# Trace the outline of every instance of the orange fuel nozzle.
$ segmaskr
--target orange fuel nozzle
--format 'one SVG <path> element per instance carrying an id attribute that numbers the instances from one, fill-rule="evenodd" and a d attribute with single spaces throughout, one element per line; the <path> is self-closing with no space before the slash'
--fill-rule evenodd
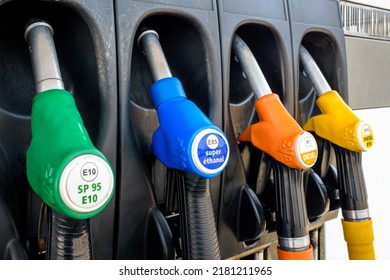
<path id="1" fill-rule="evenodd" d="M 255 106 L 260 122 L 250 126 L 239 136 L 239 141 L 246 141 L 250 142 L 257 148 L 268 154 L 278 161 L 289 167 L 297 169 L 306 169 L 311 167 L 315 164 L 318 153 L 317 145 L 313 136 L 309 133 L 303 130 L 285 108 L 281 102 L 277 94 L 273 94 L 264 76 L 251 51 L 242 39 L 238 35 L 234 35 L 233 47 L 238 60 L 244 72 L 250 83 L 257 100 Z"/>
<path id="2" fill-rule="evenodd" d="M 314 259 L 310 243 L 308 221 L 303 184 L 302 170 L 313 166 L 317 158 L 317 143 L 312 135 L 301 128 L 284 107 L 277 94 L 273 94 L 259 66 L 250 49 L 239 36 L 235 35 L 233 41 L 233 49 L 244 73 L 248 80 L 257 99 L 255 106 L 260 122 L 254 124 L 245 129 L 239 138 L 240 141 L 250 142 L 257 148 L 268 154 L 273 158 L 271 162 L 273 169 L 275 190 L 277 231 L 278 237 L 278 250 L 280 259 Z"/>
<path id="3" fill-rule="evenodd" d="M 318 153 L 316 141 L 310 133 L 304 131 L 290 115 L 282 104 L 277 94 L 267 94 L 258 99 L 255 104 L 255 108 L 261 121 L 250 126 L 244 131 L 239 138 L 240 141 L 249 141 L 257 148 L 265 152 L 271 156 L 276 160 L 292 168 L 299 169 L 306 169 L 314 165 L 316 161 Z"/>

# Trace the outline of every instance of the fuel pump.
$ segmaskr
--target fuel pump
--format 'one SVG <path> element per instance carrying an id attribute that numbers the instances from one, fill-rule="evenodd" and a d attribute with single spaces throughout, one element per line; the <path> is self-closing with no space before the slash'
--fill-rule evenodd
<path id="1" fill-rule="evenodd" d="M 303 170 L 313 166 L 317 158 L 317 145 L 314 137 L 309 133 L 304 131 L 285 109 L 278 96 L 272 92 L 257 62 L 250 49 L 239 36 L 235 35 L 233 39 L 233 48 L 235 55 L 251 85 L 253 91 L 257 99 L 254 107 L 261 121 L 251 125 L 244 130 L 240 136 L 239 141 L 252 143 L 255 147 L 273 157 L 272 162 L 276 192 L 278 248 L 278 257 L 283 260 L 294 259 L 309 260 L 313 259 L 313 250 L 310 242 L 308 220 L 303 185 Z"/>
<path id="2" fill-rule="evenodd" d="M 109 202 L 113 194 L 114 188 L 114 180 L 113 171 L 107 159 L 92 143 L 78 111 L 72 94 L 64 89 L 53 38 L 53 29 L 48 23 L 34 20 L 25 30 L 25 38 L 29 45 L 37 96 L 34 97 L 31 116 L 32 140 L 27 152 L 27 177 L 32 188 L 50 208 L 48 214 L 47 259 L 92 259 L 89 219 L 102 211 Z"/>
<path id="3" fill-rule="evenodd" d="M 362 152 L 367 151 L 372 147 L 374 140 L 373 131 L 369 124 L 359 119 L 350 108 L 343 100 L 337 91 L 332 90 L 316 63 L 308 51 L 301 45 L 299 51 L 301 64 L 305 73 L 309 78 L 313 86 L 317 93 L 318 98 L 316 102 L 322 113 L 309 119 L 304 126 L 304 129 L 315 132 L 320 137 L 330 142 L 335 151 L 340 190 L 341 205 L 343 218 L 342 222 L 345 240 L 346 240 L 350 259 L 375 259 L 375 255 L 373 243 L 374 238 L 372 222 L 369 212 L 367 193 L 362 165 Z"/>
<path id="4" fill-rule="evenodd" d="M 170 169 L 179 171 L 184 176 L 184 184 L 178 184 L 181 236 L 183 251 L 183 259 L 220 259 L 220 253 L 219 244 L 210 192 L 210 186 L 209 179 L 218 175 L 225 167 L 229 158 L 229 149 L 228 142 L 223 132 L 208 119 L 204 114 L 192 101 L 188 100 L 180 81 L 172 75 L 161 46 L 157 32 L 153 30 L 146 30 L 139 35 L 138 44 L 144 53 L 150 69 L 154 83 L 151 87 L 151 97 L 157 112 L 159 122 L 159 126 L 153 135 L 151 148 L 158 160 Z"/>

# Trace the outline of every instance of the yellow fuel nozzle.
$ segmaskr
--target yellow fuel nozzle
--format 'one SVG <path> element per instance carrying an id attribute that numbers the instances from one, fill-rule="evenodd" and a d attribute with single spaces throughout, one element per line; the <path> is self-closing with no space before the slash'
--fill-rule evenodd
<path id="1" fill-rule="evenodd" d="M 350 259 L 375 259 L 375 252 L 373 243 L 374 239 L 373 229 L 368 207 L 368 197 L 364 177 L 361 161 L 361 152 L 366 151 L 372 147 L 374 140 L 372 128 L 365 122 L 359 119 L 336 91 L 331 90 L 331 89 L 312 57 L 302 45 L 300 48 L 300 58 L 304 71 L 311 81 L 318 94 L 317 104 L 323 113 L 313 117 L 304 125 L 305 129 L 316 132 L 316 134 L 334 144 L 333 147 L 336 155 L 337 167 L 340 189 L 341 204 L 343 219 L 342 223 L 345 241 L 347 242 L 348 251 Z"/>
<path id="2" fill-rule="evenodd" d="M 313 131 L 319 136 L 343 148 L 356 152 L 361 152 L 369 150 L 373 146 L 374 140 L 374 135 L 371 126 L 366 122 L 359 119 L 348 105 L 343 100 L 337 91 L 332 90 L 325 79 L 314 60 L 305 48 L 301 45 L 300 52 L 301 63 L 306 74 L 310 79 L 319 97 L 316 102 L 322 113 L 309 119 L 303 127 L 306 130 Z"/>

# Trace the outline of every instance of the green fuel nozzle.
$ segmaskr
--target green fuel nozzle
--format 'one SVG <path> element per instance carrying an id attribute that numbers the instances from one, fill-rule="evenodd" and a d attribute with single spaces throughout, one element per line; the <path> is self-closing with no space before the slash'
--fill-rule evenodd
<path id="1" fill-rule="evenodd" d="M 37 95 L 34 97 L 31 116 L 32 134 L 32 140 L 27 152 L 27 177 L 32 188 L 48 206 L 65 215 L 77 219 L 87 219 L 101 212 L 111 199 L 114 189 L 114 179 L 112 167 L 106 158 L 93 144 L 89 136 L 71 93 L 65 90 L 62 80 L 53 38 L 53 28 L 48 24 L 40 20 L 29 25 L 25 31 L 25 38 L 29 45 Z"/>

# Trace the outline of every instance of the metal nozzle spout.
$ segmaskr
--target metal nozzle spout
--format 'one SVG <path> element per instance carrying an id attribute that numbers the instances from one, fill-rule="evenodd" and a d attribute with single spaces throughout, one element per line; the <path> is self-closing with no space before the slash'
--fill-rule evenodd
<path id="1" fill-rule="evenodd" d="M 299 50 L 300 60 L 303 68 L 306 74 L 309 78 L 314 88 L 319 96 L 327 92 L 331 91 L 331 88 L 314 60 L 308 51 L 301 45 Z"/>
<path id="2" fill-rule="evenodd" d="M 146 30 L 140 34 L 137 41 L 138 45 L 144 52 L 154 81 L 158 81 L 158 80 L 172 76 L 170 69 L 159 41 L 158 33 L 153 30 Z"/>
<path id="3" fill-rule="evenodd" d="M 29 45 L 33 71 L 37 93 L 52 89 L 64 89 L 64 87 L 58 62 L 58 60 L 53 38 L 53 29 L 49 24 L 41 21 L 37 21 L 28 26 L 25 31 L 24 36 Z"/>
<path id="4" fill-rule="evenodd" d="M 238 35 L 234 35 L 233 42 L 233 49 L 239 63 L 250 83 L 253 91 L 257 99 L 267 94 L 271 94 L 272 92 L 258 64 L 253 54 L 250 49 L 242 39 Z"/>

